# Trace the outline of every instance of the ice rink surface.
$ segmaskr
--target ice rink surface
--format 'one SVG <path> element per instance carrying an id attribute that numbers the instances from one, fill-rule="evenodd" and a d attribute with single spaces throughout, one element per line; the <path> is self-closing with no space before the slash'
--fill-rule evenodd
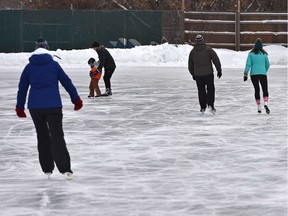
<path id="1" fill-rule="evenodd" d="M 270 69 L 268 76 L 270 98 L 269 105 L 272 114 L 258 114 L 251 81 L 243 82 L 243 69 L 223 69 L 223 77 L 219 80 L 215 77 L 217 115 L 207 113 L 202 116 L 198 102 L 196 85 L 186 68 L 155 67 L 151 68 L 118 68 L 112 78 L 113 97 L 87 99 L 89 79 L 87 69 L 67 69 L 66 73 L 71 77 L 84 102 L 83 110 L 75 112 L 68 95 L 61 86 L 64 117 L 64 129 L 68 150 L 70 151 L 74 180 L 68 181 L 55 169 L 50 181 L 42 172 L 38 160 L 35 129 L 28 111 L 26 119 L 18 119 L 14 111 L 20 70 L 0 70 L 0 77 L 0 141 L 0 207 L 2 216 L 46 216 L 55 215 L 88 216 L 265 216 L 287 216 L 287 68 Z M 104 92 L 103 79 L 100 86 Z"/>

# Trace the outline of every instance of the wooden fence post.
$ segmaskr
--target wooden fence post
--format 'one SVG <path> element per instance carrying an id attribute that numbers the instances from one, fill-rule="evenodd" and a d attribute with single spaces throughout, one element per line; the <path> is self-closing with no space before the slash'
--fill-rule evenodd
<path id="1" fill-rule="evenodd" d="M 181 20 L 181 43 L 183 43 L 184 45 L 185 41 L 185 0 L 182 0 L 182 5 Z"/>
<path id="2" fill-rule="evenodd" d="M 240 10 L 241 12 L 240 7 L 240 0 L 238 0 L 237 9 L 237 11 L 235 15 L 235 50 L 238 51 L 240 50 Z"/>

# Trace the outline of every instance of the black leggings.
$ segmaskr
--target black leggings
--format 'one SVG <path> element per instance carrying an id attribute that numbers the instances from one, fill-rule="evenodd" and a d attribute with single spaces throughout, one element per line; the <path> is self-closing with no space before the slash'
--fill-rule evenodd
<path id="1" fill-rule="evenodd" d="M 54 160 L 60 173 L 71 172 L 70 156 L 65 143 L 64 134 L 62 126 L 62 122 L 63 116 L 61 108 L 50 108 L 48 109 L 30 109 L 29 111 L 34 123 L 36 129 L 38 145 L 39 159 L 42 170 L 45 173 L 52 172 L 54 168 Z"/>
<path id="2" fill-rule="evenodd" d="M 251 80 L 253 84 L 255 92 L 255 99 L 258 100 L 260 99 L 260 90 L 259 81 L 260 83 L 262 88 L 263 94 L 263 98 L 269 96 L 268 90 L 268 86 L 267 77 L 266 75 L 251 75 Z"/>

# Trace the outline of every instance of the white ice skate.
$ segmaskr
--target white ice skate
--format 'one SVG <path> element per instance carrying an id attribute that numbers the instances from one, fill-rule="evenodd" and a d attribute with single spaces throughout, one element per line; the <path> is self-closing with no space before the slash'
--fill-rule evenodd
<path id="1" fill-rule="evenodd" d="M 213 114 L 215 115 L 216 111 L 216 109 L 212 106 L 208 106 L 209 111 Z"/>
<path id="2" fill-rule="evenodd" d="M 263 113 L 262 112 L 261 104 L 257 104 L 257 109 L 259 114 Z"/>
<path id="3" fill-rule="evenodd" d="M 73 178 L 73 174 L 69 172 L 67 172 L 63 173 L 63 174 L 67 180 L 72 180 Z"/>
<path id="4" fill-rule="evenodd" d="M 50 176 L 52 175 L 52 172 L 48 172 L 44 174 L 48 176 L 48 180 L 50 180 Z"/>

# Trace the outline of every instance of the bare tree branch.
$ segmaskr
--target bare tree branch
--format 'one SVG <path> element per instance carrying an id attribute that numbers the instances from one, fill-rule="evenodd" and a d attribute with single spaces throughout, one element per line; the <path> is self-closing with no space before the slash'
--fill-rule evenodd
<path id="1" fill-rule="evenodd" d="M 261 5 L 259 1 L 257 0 L 252 0 L 252 1 L 248 6 L 245 11 L 249 11 L 251 9 L 249 8 L 253 8 L 252 7 L 256 1 L 256 4 L 257 2 L 258 8 L 254 11 L 259 11 L 261 9 Z"/>

